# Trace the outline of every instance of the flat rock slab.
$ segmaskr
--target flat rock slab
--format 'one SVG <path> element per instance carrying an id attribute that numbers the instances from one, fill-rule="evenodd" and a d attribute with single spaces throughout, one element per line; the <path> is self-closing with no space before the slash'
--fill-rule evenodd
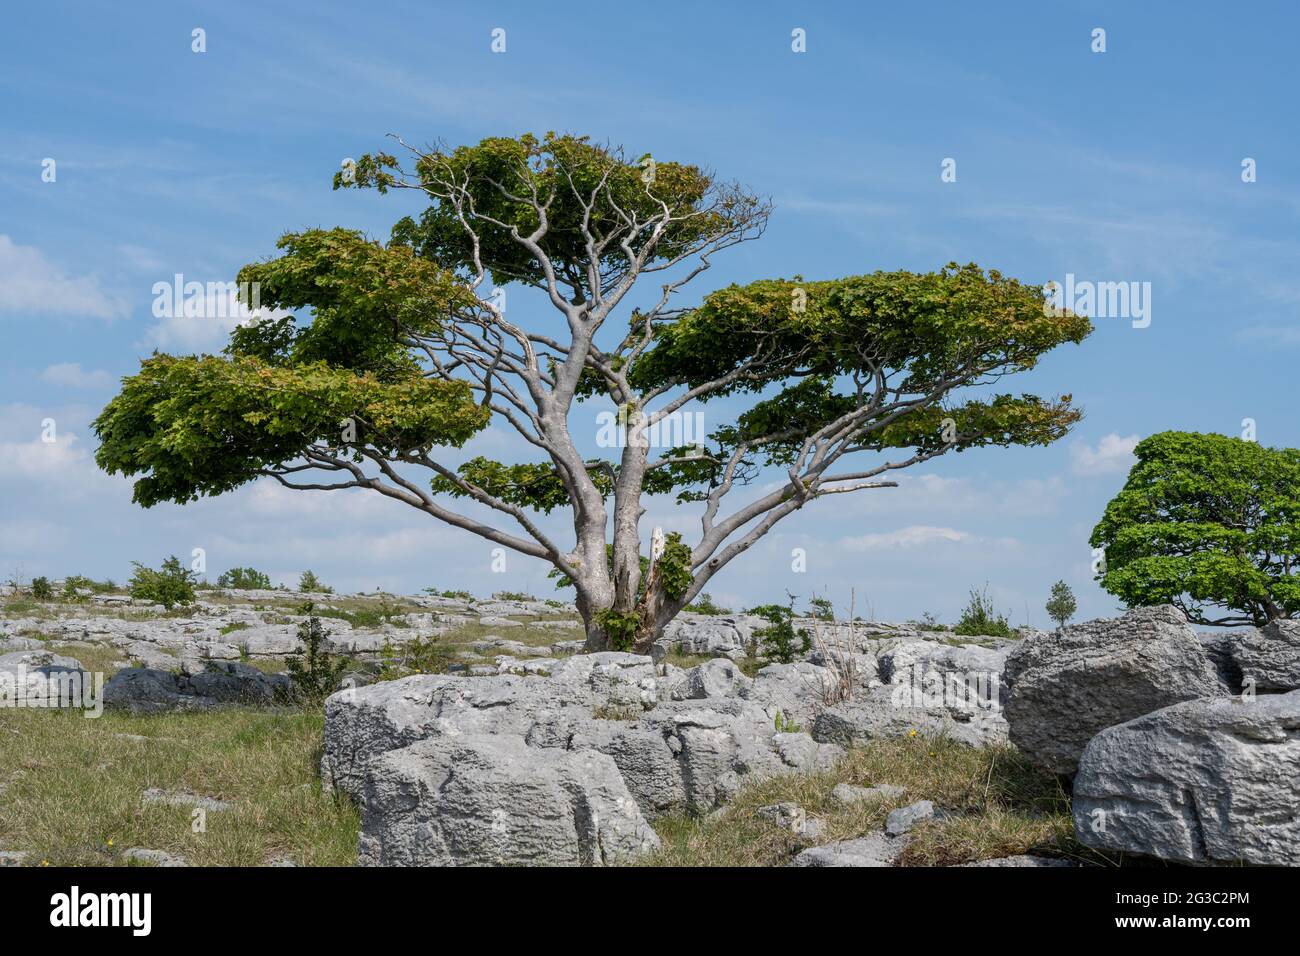
<path id="1" fill-rule="evenodd" d="M 880 739 L 894 739 L 916 734 L 934 737 L 945 737 L 976 748 L 1005 742 L 1008 734 L 1007 721 L 995 710 L 963 715 L 961 720 L 945 707 L 915 706 L 908 685 L 886 685 L 872 688 L 861 693 L 852 700 L 822 709 L 816 715 L 811 732 L 814 739 L 848 746 Z"/>
<path id="2" fill-rule="evenodd" d="M 908 837 L 891 837 L 879 830 L 863 838 L 833 843 L 804 850 L 795 857 L 790 865 L 802 867 L 892 867 L 907 845 Z"/>
<path id="3" fill-rule="evenodd" d="M 890 837 L 897 837 L 909 832 L 918 824 L 926 820 L 934 819 L 936 815 L 935 807 L 930 800 L 922 800 L 895 810 L 888 815 L 885 825 L 885 834 Z"/>

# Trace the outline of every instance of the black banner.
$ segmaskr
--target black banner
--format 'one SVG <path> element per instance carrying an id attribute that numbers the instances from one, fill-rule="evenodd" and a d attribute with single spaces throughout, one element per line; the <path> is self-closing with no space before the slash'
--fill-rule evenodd
<path id="1" fill-rule="evenodd" d="M 458 924 L 491 929 L 494 945 L 515 935 L 531 944 L 567 920 L 586 934 L 607 924 L 617 930 L 691 925 L 694 945 L 701 933 L 734 942 L 740 937 L 782 930 L 806 932 L 813 927 L 862 921 L 904 936 L 917 934 L 916 945 L 941 947 L 1008 931 L 1049 933 L 1072 942 L 1100 936 L 1185 940 L 1193 934 L 1228 943 L 1242 933 L 1284 931 L 1294 924 L 1295 871 L 1251 868 L 877 869 L 658 870 L 647 868 L 538 871 L 534 869 L 372 870 L 118 868 L 90 870 L 13 868 L 0 870 L 0 912 L 9 944 L 69 936 L 127 946 L 192 942 L 204 935 L 203 927 L 220 925 L 222 934 L 246 930 L 267 941 L 374 944 L 380 936 Z"/>

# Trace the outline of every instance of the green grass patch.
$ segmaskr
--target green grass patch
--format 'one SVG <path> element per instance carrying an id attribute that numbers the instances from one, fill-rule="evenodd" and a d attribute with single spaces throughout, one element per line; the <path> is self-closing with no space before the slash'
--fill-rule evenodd
<path id="1" fill-rule="evenodd" d="M 689 654 L 674 650 L 667 653 L 661 662 L 685 669 L 689 669 L 705 663 L 713 659 L 711 655 L 703 655 Z"/>
<path id="2" fill-rule="evenodd" d="M 919 737 L 878 742 L 850 750 L 833 770 L 816 774 L 783 776 L 744 787 L 720 814 L 697 819 L 679 814 L 662 818 L 654 823 L 664 845 L 644 862 L 661 866 L 782 866 L 809 844 L 756 814 L 759 807 L 785 801 L 794 802 L 825 823 L 820 843 L 859 838 L 882 828 L 889 811 L 925 798 L 951 813 L 950 817 L 918 827 L 900 865 L 949 865 L 1025 853 L 1070 858 L 1099 864 L 1107 860 L 1074 840 L 1068 797 L 1055 778 L 1036 771 L 1010 746 L 973 749 L 944 738 Z M 891 784 L 907 788 L 903 797 L 842 806 L 831 798 L 832 789 L 839 783 L 867 786 Z"/>
<path id="3" fill-rule="evenodd" d="M 258 866 L 281 854 L 303 865 L 342 866 L 354 863 L 359 820 L 356 809 L 345 799 L 321 790 L 317 774 L 324 716 L 318 711 L 259 712 L 240 708 L 205 713 L 134 716 L 113 712 L 89 720 L 79 712 L 12 710 L 0 714 L 0 849 L 28 851 L 32 862 L 56 865 L 122 865 L 121 851 L 132 846 L 164 850 L 185 857 L 192 865 Z M 192 832 L 190 808 L 141 803 L 141 794 L 150 787 L 193 793 L 233 803 L 233 810 L 207 812 L 205 833 Z"/>
<path id="4" fill-rule="evenodd" d="M 103 673 L 105 682 L 120 670 L 130 666 L 120 649 L 107 645 L 53 644 L 48 644 L 43 650 L 75 659 L 81 662 L 84 669 L 92 673 Z"/>

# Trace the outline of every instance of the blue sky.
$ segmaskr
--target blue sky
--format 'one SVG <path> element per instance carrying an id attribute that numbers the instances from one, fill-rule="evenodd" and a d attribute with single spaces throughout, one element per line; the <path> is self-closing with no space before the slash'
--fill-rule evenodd
<path id="1" fill-rule="evenodd" d="M 544 567 L 512 557 L 505 574 L 492 574 L 490 546 L 397 504 L 356 494 L 294 494 L 260 483 L 219 499 L 144 510 L 131 504 L 129 482 L 96 471 L 88 422 L 151 349 L 187 352 L 221 347 L 220 323 L 154 319 L 151 286 L 179 272 L 199 281 L 226 281 L 289 230 L 342 224 L 385 238 L 393 221 L 416 208 L 410 198 L 329 189 L 341 160 L 383 146 L 385 133 L 454 144 L 527 131 L 565 130 L 711 168 L 772 197 L 777 207 L 765 238 L 721 257 L 696 290 L 769 276 L 830 276 L 973 261 L 1035 283 L 1065 279 L 1151 283 L 1151 325 L 1104 317 L 1084 346 L 1060 349 L 1013 389 L 1072 394 L 1088 415 L 1071 437 L 1048 449 L 987 450 L 946 457 L 902 476 L 900 488 L 826 500 L 788 519 L 709 587 L 723 603 L 748 604 L 816 590 L 884 619 L 956 614 L 970 587 L 984 585 L 1016 622 L 1046 623 L 1042 605 L 1054 579 L 1071 582 L 1086 617 L 1117 606 L 1090 581 L 1088 532 L 1123 481 L 1135 439 L 1169 427 L 1236 434 L 1250 417 L 1266 445 L 1300 445 L 1293 376 L 1300 353 L 1300 151 L 1294 117 L 1296 12 L 1286 3 L 1069 3 L 791 4 L 351 4 L 312 3 L 45 3 L 8 9 L 0 54 L 0 576 L 79 573 L 125 578 L 130 564 L 205 548 L 210 574 L 249 563 L 290 581 L 306 566 L 342 588 L 526 590 L 550 595 Z M 669 502 L 653 502 L 645 523 L 693 533 L 698 519 Z M 498 455 L 516 446 L 490 433 L 476 450 Z M 791 548 L 808 549 L 808 573 L 790 572 Z M 807 53 L 791 52 L 792 29 L 807 30 Z M 506 53 L 489 51 L 494 27 L 506 29 Z M 207 52 L 191 52 L 192 29 L 206 30 Z M 941 182 L 943 159 L 956 160 L 957 181 Z M 1243 159 L 1256 161 L 1257 182 L 1242 182 Z M 43 420 L 55 419 L 57 441 L 41 442 Z M 1096 27 L 1106 29 L 1106 52 L 1091 52 Z M 44 159 L 56 160 L 56 181 L 42 181 Z"/>

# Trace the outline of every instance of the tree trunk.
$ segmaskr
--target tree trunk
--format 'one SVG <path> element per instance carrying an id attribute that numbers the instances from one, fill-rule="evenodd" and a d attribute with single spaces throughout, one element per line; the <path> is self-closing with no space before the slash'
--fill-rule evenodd
<path id="1" fill-rule="evenodd" d="M 584 622 L 586 633 L 586 641 L 585 652 L 590 653 L 596 653 L 609 650 L 608 640 L 603 627 L 595 621 L 584 618 Z"/>

